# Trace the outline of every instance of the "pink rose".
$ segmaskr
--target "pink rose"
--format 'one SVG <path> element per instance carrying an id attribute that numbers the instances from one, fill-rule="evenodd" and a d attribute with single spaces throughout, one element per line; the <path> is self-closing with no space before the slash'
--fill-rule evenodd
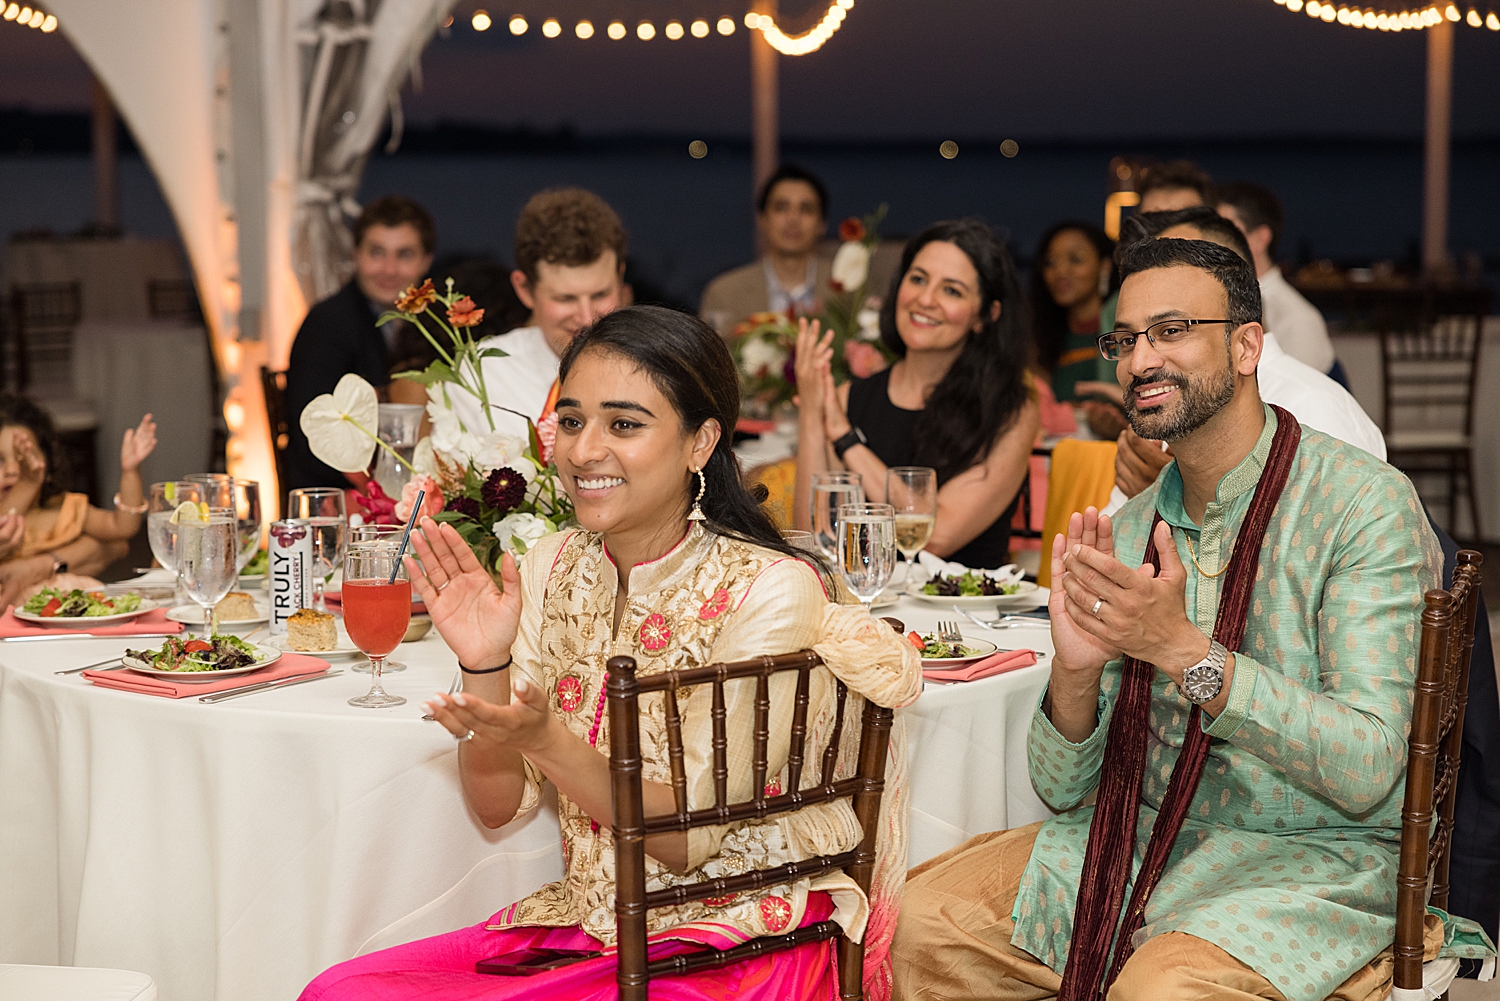
<path id="1" fill-rule="evenodd" d="M 865 342 L 850 340 L 844 344 L 844 357 L 852 376 L 859 378 L 866 378 L 884 370 L 888 364 L 883 354 L 871 344 Z"/>
<path id="2" fill-rule="evenodd" d="M 554 410 L 546 416 L 537 426 L 536 431 L 541 447 L 540 461 L 544 465 L 551 462 L 555 447 L 555 442 L 559 419 L 557 414 Z"/>
<path id="3" fill-rule="evenodd" d="M 446 501 L 437 482 L 432 476 L 425 474 L 416 474 L 403 487 L 401 499 L 395 506 L 394 513 L 402 522 L 409 521 L 418 491 L 425 491 L 421 513 L 422 517 L 432 517 L 444 510 Z"/>

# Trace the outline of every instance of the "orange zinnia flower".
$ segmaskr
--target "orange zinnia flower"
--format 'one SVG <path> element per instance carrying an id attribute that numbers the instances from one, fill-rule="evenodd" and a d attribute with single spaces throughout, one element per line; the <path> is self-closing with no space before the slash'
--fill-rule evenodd
<path id="1" fill-rule="evenodd" d="M 485 310 L 477 307 L 472 298 L 465 296 L 448 307 L 447 316 L 449 323 L 455 327 L 472 327 L 477 325 L 482 321 Z"/>
<path id="2" fill-rule="evenodd" d="M 863 240 L 867 234 L 862 221 L 856 217 L 849 217 L 839 224 L 839 240 L 846 242 Z"/>
<path id="3" fill-rule="evenodd" d="M 397 310 L 404 313 L 413 314 L 425 310 L 428 305 L 437 299 L 437 294 L 432 280 L 428 278 L 420 285 L 410 286 L 396 299 L 395 304 Z"/>

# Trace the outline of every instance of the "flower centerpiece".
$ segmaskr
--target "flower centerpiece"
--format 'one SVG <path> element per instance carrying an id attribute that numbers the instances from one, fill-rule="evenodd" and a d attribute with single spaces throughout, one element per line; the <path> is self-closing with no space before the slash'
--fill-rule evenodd
<path id="1" fill-rule="evenodd" d="M 832 292 L 819 318 L 824 328 L 834 332 L 834 373 L 836 381 L 842 382 L 851 377 L 864 378 L 883 370 L 895 360 L 880 339 L 879 314 L 882 303 L 880 296 L 871 294 L 869 287 L 870 263 L 879 240 L 878 228 L 889 207 L 883 204 L 862 219 L 850 216 L 839 225 L 840 245 L 835 254 L 831 267 L 830 285 Z"/>
<path id="2" fill-rule="evenodd" d="M 414 325 L 433 346 L 439 357 L 424 370 L 395 375 L 426 386 L 431 434 L 419 442 L 409 463 L 373 433 L 378 412 L 375 389 L 356 375 L 343 376 L 333 394 L 318 397 L 305 408 L 299 420 L 315 456 L 345 472 L 366 471 L 377 447 L 384 447 L 413 474 L 389 513 L 403 522 L 410 517 L 418 492 L 425 491 L 422 514 L 453 525 L 485 568 L 497 577 L 502 553 L 523 554 L 532 543 L 573 520 L 573 510 L 552 460 L 557 420 L 554 412 L 538 425 L 527 416 L 528 437 L 513 437 L 496 430 L 481 365 L 485 358 L 506 356 L 498 348 L 480 348 L 471 335 L 485 313 L 448 281 L 446 292 L 437 292 L 431 279 L 407 289 L 376 325 L 398 318 Z M 467 428 L 453 410 L 451 392 L 462 390 L 479 400 L 489 427 Z M 371 514 L 385 505 L 371 494 Z"/>
<path id="3" fill-rule="evenodd" d="M 733 350 L 744 398 L 749 409 L 764 411 L 758 416 L 764 416 L 783 404 L 790 402 L 795 394 L 795 378 L 793 362 L 797 332 L 796 322 L 785 313 L 760 312 L 751 315 L 734 328 Z"/>

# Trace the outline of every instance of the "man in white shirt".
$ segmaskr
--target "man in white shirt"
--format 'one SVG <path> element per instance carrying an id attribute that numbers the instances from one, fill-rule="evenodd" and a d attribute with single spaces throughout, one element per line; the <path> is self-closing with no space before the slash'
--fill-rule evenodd
<path id="1" fill-rule="evenodd" d="M 1286 353 L 1347 386 L 1347 380 L 1343 377 L 1321 313 L 1287 281 L 1274 262 L 1277 245 L 1283 229 L 1283 211 L 1280 202 L 1270 190 L 1250 182 L 1238 181 L 1218 186 L 1213 190 L 1218 212 L 1233 222 L 1245 236 L 1260 283 L 1265 328 L 1276 333 Z"/>
<path id="2" fill-rule="evenodd" d="M 1285 352 L 1272 328 L 1267 325 L 1256 375 L 1261 399 L 1287 409 L 1302 424 L 1327 433 L 1385 460 L 1386 446 L 1380 430 L 1343 386 Z M 1143 439 L 1128 428 L 1119 438 L 1116 462 L 1116 483 L 1104 513 L 1113 514 L 1125 501 L 1150 485 L 1172 457 L 1165 443 Z M 1159 230 L 1154 238 L 1203 240 L 1227 247 L 1254 263 L 1243 234 L 1207 209 L 1171 214 L 1173 224 Z M 1194 221 L 1174 221 L 1181 216 L 1191 217 Z"/>
<path id="3" fill-rule="evenodd" d="M 499 348 L 506 356 L 483 359 L 482 369 L 490 405 L 488 416 L 474 395 L 449 388 L 453 410 L 467 432 L 483 437 L 493 430 L 521 438 L 527 435 L 527 420 L 539 421 L 551 406 L 560 357 L 577 333 L 625 303 L 626 287 L 623 282 L 627 237 L 617 213 L 596 194 L 577 188 L 546 190 L 531 198 L 518 219 L 515 244 L 516 269 L 510 277 L 519 299 L 531 312 L 527 325 L 479 342 L 481 350 Z"/>

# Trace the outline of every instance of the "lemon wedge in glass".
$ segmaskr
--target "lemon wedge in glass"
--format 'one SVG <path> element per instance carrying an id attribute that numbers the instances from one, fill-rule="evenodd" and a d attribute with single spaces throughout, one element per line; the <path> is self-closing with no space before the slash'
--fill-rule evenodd
<path id="1" fill-rule="evenodd" d="M 209 508 L 206 502 L 184 502 L 175 508 L 170 519 L 170 523 L 176 525 L 184 522 L 193 523 L 207 523 L 209 519 Z"/>

